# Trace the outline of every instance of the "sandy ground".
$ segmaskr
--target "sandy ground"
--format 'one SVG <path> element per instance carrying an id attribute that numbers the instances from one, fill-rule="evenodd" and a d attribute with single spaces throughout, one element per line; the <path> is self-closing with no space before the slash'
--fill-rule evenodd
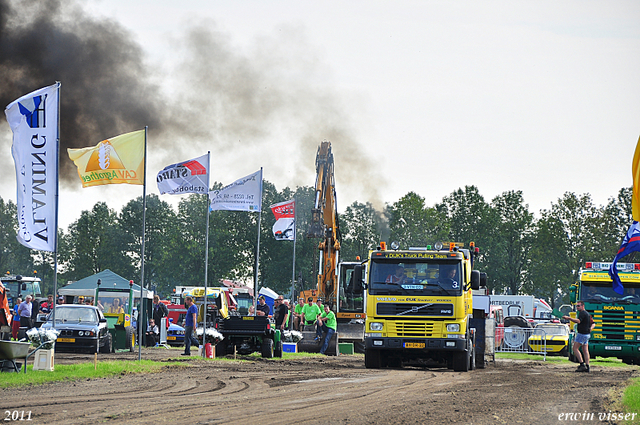
<path id="1" fill-rule="evenodd" d="M 629 378 L 640 376 L 640 368 L 594 368 L 590 374 L 574 372 L 575 366 L 536 362 L 500 360 L 494 365 L 466 373 L 454 372 L 443 368 L 365 369 L 362 355 L 283 360 L 252 358 L 241 362 L 179 357 L 180 350 L 143 349 L 143 359 L 180 361 L 180 366 L 168 366 L 156 374 L 127 374 L 105 379 L 53 383 L 3 392 L 2 410 L 6 424 L 7 411 L 30 411 L 33 424 L 91 424 L 107 422 L 117 424 L 157 424 L 162 423 L 193 424 L 261 424 L 435 424 L 452 423 L 475 424 L 552 424 L 574 422 L 558 420 L 561 413 L 594 413 L 594 419 L 578 423 L 619 423 L 615 421 L 600 421 L 597 414 L 610 412 L 610 389 L 622 388 Z M 56 353 L 56 365 L 93 360 L 93 356 Z M 136 352 L 101 355 L 99 359 L 138 359 Z"/>

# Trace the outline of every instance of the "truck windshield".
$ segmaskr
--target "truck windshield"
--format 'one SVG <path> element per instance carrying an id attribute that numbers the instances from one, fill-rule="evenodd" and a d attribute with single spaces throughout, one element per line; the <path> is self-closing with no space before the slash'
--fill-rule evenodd
<path id="1" fill-rule="evenodd" d="M 2 281 L 3 285 L 8 289 L 10 298 L 10 304 L 13 303 L 13 299 L 20 297 L 24 300 L 27 295 L 31 295 L 35 298 L 41 297 L 41 293 L 40 282 L 37 281 L 33 282 L 20 282 L 13 280 L 15 281 Z M 24 285 L 26 289 L 22 289 L 22 285 Z M 12 305 L 9 307 L 13 307 Z"/>
<path id="2" fill-rule="evenodd" d="M 596 283 L 582 281 L 581 286 L 580 300 L 588 302 L 617 302 L 640 303 L 640 287 L 635 286 L 631 286 L 627 283 L 623 283 L 624 291 L 622 295 L 619 294 L 614 291 L 611 283 L 601 282 Z"/>
<path id="3" fill-rule="evenodd" d="M 428 262 L 414 261 L 385 259 L 371 262 L 369 293 L 373 295 L 460 295 L 462 290 L 461 269 L 460 261 L 432 261 Z"/>

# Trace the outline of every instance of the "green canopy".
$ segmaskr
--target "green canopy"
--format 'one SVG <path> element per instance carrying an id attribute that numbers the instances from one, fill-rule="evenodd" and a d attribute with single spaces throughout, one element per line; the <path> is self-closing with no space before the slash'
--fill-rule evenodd
<path id="1" fill-rule="evenodd" d="M 112 288 L 128 290 L 129 288 L 129 280 L 126 279 L 107 269 L 105 270 L 93 275 L 82 279 L 63 287 L 58 291 L 60 295 L 67 296 L 87 296 L 91 297 L 95 295 L 98 279 L 101 279 L 101 288 Z M 140 296 L 140 286 L 134 283 L 133 285 L 134 293 L 134 297 L 137 298 Z M 153 292 L 145 289 L 144 293 L 146 298 L 153 299 Z"/>

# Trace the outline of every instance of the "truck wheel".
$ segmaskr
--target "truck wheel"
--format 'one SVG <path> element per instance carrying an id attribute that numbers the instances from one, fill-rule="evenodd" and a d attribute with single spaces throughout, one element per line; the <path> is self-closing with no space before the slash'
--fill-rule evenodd
<path id="1" fill-rule="evenodd" d="M 354 341 L 354 353 L 363 354 L 365 353 L 365 346 L 364 341 Z"/>
<path id="2" fill-rule="evenodd" d="M 283 354 L 283 345 L 282 341 L 279 341 L 276 345 L 275 343 L 274 352 L 274 356 L 280 358 L 282 358 Z"/>
<path id="3" fill-rule="evenodd" d="M 112 349 L 112 336 L 108 331 L 107 333 L 107 337 L 105 342 L 103 346 L 99 348 L 100 353 L 111 353 Z"/>
<path id="4" fill-rule="evenodd" d="M 215 347 L 215 351 L 216 357 L 222 357 L 226 356 L 227 345 L 225 341 L 221 341 L 217 343 Z"/>
<path id="5" fill-rule="evenodd" d="M 466 345 L 468 349 L 466 351 L 454 352 L 452 353 L 453 359 L 453 370 L 456 371 L 466 372 L 470 370 L 469 369 L 471 364 L 470 353 L 472 351 L 471 346 L 471 341 L 467 336 L 467 343 Z"/>
<path id="6" fill-rule="evenodd" d="M 263 358 L 273 358 L 274 354 L 274 344 L 273 339 L 265 337 L 262 339 L 261 352 Z"/>
<path id="7" fill-rule="evenodd" d="M 377 369 L 381 368 L 381 354 L 379 350 L 366 349 L 365 352 L 365 367 L 368 368 Z"/>
<path id="8" fill-rule="evenodd" d="M 125 331 L 126 339 L 126 348 L 131 352 L 135 351 L 134 350 L 135 342 L 135 333 L 133 328 L 131 327 L 127 327 Z"/>

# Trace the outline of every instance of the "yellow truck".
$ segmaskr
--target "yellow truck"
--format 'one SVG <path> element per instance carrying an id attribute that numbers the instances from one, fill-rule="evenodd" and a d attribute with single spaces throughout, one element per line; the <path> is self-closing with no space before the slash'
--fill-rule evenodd
<path id="1" fill-rule="evenodd" d="M 430 361 L 443 363 L 457 371 L 467 371 L 475 367 L 474 337 L 470 322 L 473 313 L 472 300 L 472 290 L 486 285 L 486 275 L 473 269 L 474 257 L 479 252 L 472 241 L 468 250 L 459 243 L 451 243 L 443 249 L 443 243 L 436 243 L 434 247 L 414 248 L 399 251 L 397 242 L 392 244 L 389 250 L 383 241 L 376 250 L 370 252 L 367 262 L 366 285 L 365 364 L 366 368 L 378 368 L 388 366 L 400 366 L 405 363 L 426 364 Z M 364 266 L 357 266 L 354 271 L 356 280 L 361 277 Z"/>

